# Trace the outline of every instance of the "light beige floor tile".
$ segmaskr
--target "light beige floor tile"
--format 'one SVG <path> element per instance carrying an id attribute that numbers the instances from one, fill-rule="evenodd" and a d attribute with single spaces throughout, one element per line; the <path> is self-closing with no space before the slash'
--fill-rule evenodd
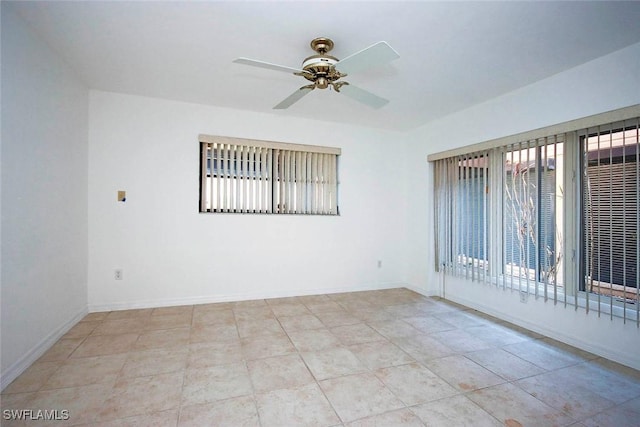
<path id="1" fill-rule="evenodd" d="M 158 315 L 152 315 L 145 319 L 144 326 L 146 330 L 158 330 L 179 328 L 190 327 L 192 322 L 192 315 L 189 311 L 189 313 Z"/>
<path id="2" fill-rule="evenodd" d="M 380 369 L 375 372 L 376 376 L 405 404 L 408 406 L 440 399 L 445 397 L 449 397 L 459 393 L 459 392 L 431 371 L 423 366 L 415 363 L 410 364 Z"/>
<path id="3" fill-rule="evenodd" d="M 319 383 L 322 389 L 330 402 L 343 422 L 347 422 L 362 418 L 380 414 L 404 407 L 403 403 L 394 396 L 384 385 L 384 384 L 371 373 L 363 373 L 324 380 Z"/>
<path id="4" fill-rule="evenodd" d="M 455 329 L 455 330 L 436 332 L 429 336 L 441 342 L 449 348 L 459 353 L 464 353 L 488 349 L 493 347 L 492 345 L 484 341 L 461 329 Z"/>
<path id="5" fill-rule="evenodd" d="M 105 320 L 100 322 L 98 326 L 92 331 L 91 335 L 115 335 L 131 333 L 140 333 L 144 331 L 146 318 L 123 318 L 125 319 Z"/>
<path id="6" fill-rule="evenodd" d="M 87 337 L 77 349 L 71 354 L 70 358 L 77 358 L 118 354 L 125 353 L 133 349 L 139 336 L 138 334 L 121 334 L 117 335 L 100 335 Z"/>
<path id="7" fill-rule="evenodd" d="M 529 338 L 512 331 L 507 328 L 500 325 L 490 324 L 492 325 L 470 327 L 465 329 L 466 332 L 479 339 L 495 347 L 499 347 L 507 345 L 531 340 Z"/>
<path id="8" fill-rule="evenodd" d="M 244 356 L 242 351 L 242 347 L 239 341 L 226 341 L 222 342 L 208 342 L 189 345 L 188 368 L 205 368 L 220 365 L 242 362 Z"/>
<path id="9" fill-rule="evenodd" d="M 397 315 L 388 312 L 380 309 L 379 307 L 368 308 L 354 309 L 349 312 L 353 315 L 358 318 L 363 322 L 371 323 L 376 322 L 384 322 L 397 320 Z"/>
<path id="10" fill-rule="evenodd" d="M 345 427 L 386 427 L 390 426 L 407 427 L 424 427 L 424 425 L 420 419 L 408 409 L 401 409 L 399 410 L 393 411 L 383 414 L 358 420 L 345 424 Z"/>
<path id="11" fill-rule="evenodd" d="M 372 370 L 380 368 L 400 365 L 410 363 L 415 361 L 413 358 L 397 346 L 389 341 L 375 341 L 377 342 L 366 343 L 349 346 L 347 348 L 368 368 Z"/>
<path id="12" fill-rule="evenodd" d="M 327 312 L 337 312 L 342 311 L 342 307 L 337 303 L 328 299 L 315 301 L 303 302 L 309 311 L 310 310 L 313 314 L 317 314 Z"/>
<path id="13" fill-rule="evenodd" d="M 507 425 L 518 426 L 535 426 L 548 427 L 568 425 L 576 421 L 564 413 L 549 406 L 512 384 L 503 384 L 472 392 L 465 395 L 496 418 Z"/>
<path id="14" fill-rule="evenodd" d="M 380 334 L 389 339 L 400 338 L 410 338 L 421 333 L 409 324 L 401 320 L 398 319 L 384 322 L 371 322 L 368 324 Z"/>
<path id="15" fill-rule="evenodd" d="M 241 338 L 285 334 L 279 322 L 274 318 L 269 318 L 267 319 L 263 319 L 237 320 L 237 326 L 238 332 Z"/>
<path id="16" fill-rule="evenodd" d="M 281 316 L 277 319 L 286 332 L 289 333 L 296 331 L 304 330 L 317 329 L 323 329 L 326 327 L 324 325 L 318 318 L 311 314 L 302 314 L 304 315 L 285 316 Z"/>
<path id="17" fill-rule="evenodd" d="M 293 297 L 289 297 L 269 298 L 264 300 L 266 304 L 270 306 L 270 307 L 286 305 L 291 305 L 300 304 L 302 303 L 299 296 L 294 296 Z"/>
<path id="18" fill-rule="evenodd" d="M 234 310 L 237 309 L 263 307 L 267 306 L 267 303 L 265 299 L 254 299 L 252 300 L 234 301 L 232 303 Z"/>
<path id="19" fill-rule="evenodd" d="M 204 325 L 192 326 L 191 330 L 190 339 L 190 343 L 207 342 L 234 341 L 240 340 L 235 323 L 230 324 L 220 325 Z"/>
<path id="20" fill-rule="evenodd" d="M 544 337 L 540 340 L 552 347 L 564 352 L 575 356 L 586 361 L 593 360 L 599 357 L 598 356 L 588 351 L 582 350 L 570 345 L 556 340 L 548 337 Z"/>
<path id="21" fill-rule="evenodd" d="M 470 311 L 457 311 L 443 314 L 437 314 L 434 316 L 440 319 L 459 328 L 467 328 L 477 326 L 482 326 L 490 324 L 490 322 L 483 318 L 474 314 Z"/>
<path id="22" fill-rule="evenodd" d="M 287 336 L 283 333 L 282 335 L 269 335 L 244 339 L 241 340 L 242 349 L 245 360 L 250 360 L 274 356 L 283 355 L 295 352 L 295 348 Z"/>
<path id="23" fill-rule="evenodd" d="M 179 349 L 167 350 L 159 349 L 157 350 L 148 350 L 144 351 L 130 352 L 120 374 L 123 377 L 128 377 L 147 376 L 186 370 L 187 360 L 189 353 L 187 349 Z"/>
<path id="24" fill-rule="evenodd" d="M 311 313 L 305 305 L 301 303 L 285 303 L 281 304 L 271 305 L 271 309 L 274 314 L 278 318 L 282 316 L 293 316 L 310 315 Z"/>
<path id="25" fill-rule="evenodd" d="M 87 427 L 176 426 L 180 409 L 182 425 L 257 425 L 343 425 L 314 378 L 326 385 L 344 384 L 332 389 L 335 396 L 345 393 L 340 400 L 348 425 L 412 425 L 421 416 L 425 425 L 569 425 L 574 427 L 635 425 L 640 415 L 640 372 L 594 356 L 594 355 L 445 300 L 423 297 L 405 288 L 226 303 L 93 313 L 77 324 L 38 361 L 3 391 L 0 401 L 2 409 L 26 409 L 44 405 L 63 405 L 74 410 L 75 418 L 55 425 L 83 425 Z M 382 397 L 373 397 L 380 386 L 401 405 L 399 409 L 379 408 L 389 403 Z M 3 427 L 35 425 L 33 423 L 2 420 Z M 378 384 L 358 384 L 349 377 L 373 378 Z M 121 336 L 140 335 L 133 345 Z M 243 325 L 244 339 L 240 339 L 236 323 Z M 160 329 L 142 330 L 143 325 Z M 364 341 L 348 346 L 342 343 Z"/>
<path id="26" fill-rule="evenodd" d="M 362 320 L 352 315 L 344 309 L 337 311 L 326 311 L 314 313 L 321 321 L 326 327 L 330 328 L 340 326 L 357 324 L 362 322 Z"/>
<path id="27" fill-rule="evenodd" d="M 344 345 L 350 345 L 385 340 L 385 338 L 368 325 L 363 323 L 341 326 L 329 329 Z"/>
<path id="28" fill-rule="evenodd" d="M 460 355 L 456 355 L 438 359 L 431 360 L 425 363 L 425 366 L 457 389 L 463 392 L 487 387 L 505 382 L 505 380 L 474 362 Z"/>
<path id="29" fill-rule="evenodd" d="M 183 315 L 192 316 L 194 309 L 194 305 L 184 305 L 182 306 L 174 306 L 154 308 L 151 314 L 153 316 L 160 315 L 164 316 L 165 315 Z"/>
<path id="30" fill-rule="evenodd" d="M 193 326 L 216 325 L 235 325 L 235 317 L 231 309 L 202 309 L 198 310 L 196 306 L 193 313 L 192 324 Z"/>
<path id="31" fill-rule="evenodd" d="M 480 365 L 507 380 L 512 381 L 540 374 L 547 371 L 512 354 L 501 349 L 489 349 L 476 352 L 468 353 L 465 356 Z"/>
<path id="32" fill-rule="evenodd" d="M 452 355 L 456 352 L 429 335 L 417 335 L 416 337 L 393 340 L 393 342 L 415 359 L 421 363 L 425 363 L 433 359 Z"/>
<path id="33" fill-rule="evenodd" d="M 252 396 L 243 396 L 206 404 L 189 406 L 182 407 L 178 427 L 228 426 L 229 427 L 260 427 L 260 424 L 256 404 Z"/>
<path id="34" fill-rule="evenodd" d="M 301 387 L 277 390 L 261 394 L 256 396 L 262 427 L 303 426 L 315 427 L 320 426 L 331 426 L 339 424 L 339 419 L 317 384 L 313 383 Z"/>
<path id="35" fill-rule="evenodd" d="M 509 322 L 497 319 L 496 324 L 502 326 L 510 330 L 510 331 L 530 340 L 540 339 L 544 338 L 544 336 L 536 332 L 527 329 Z"/>
<path id="36" fill-rule="evenodd" d="M 244 396 L 253 394 L 252 388 L 247 369 L 244 363 L 234 363 L 234 364 L 214 366 L 207 368 L 190 368 L 186 370 L 182 394 L 182 402 L 184 406 L 191 405 L 209 403 L 234 397 Z"/>
<path id="37" fill-rule="evenodd" d="M 32 392 L 39 390 L 58 369 L 63 363 L 59 361 L 54 362 L 37 362 L 32 365 L 24 372 L 3 390 L 3 394 Z"/>
<path id="38" fill-rule="evenodd" d="M 299 352 L 305 352 L 321 350 L 331 348 L 340 347 L 341 344 L 337 337 L 326 328 L 318 329 L 288 332 L 289 337 Z"/>
<path id="39" fill-rule="evenodd" d="M 292 388 L 314 382 L 313 377 L 300 357 L 296 354 L 289 354 L 291 355 L 279 356 L 255 360 L 247 362 L 249 374 L 256 392 L 264 392 L 286 388 Z"/>
<path id="40" fill-rule="evenodd" d="M 233 311 L 236 321 L 245 320 L 258 320 L 275 319 L 275 315 L 273 313 L 271 309 L 268 305 L 264 304 L 263 306 L 237 307 L 234 306 Z"/>
<path id="41" fill-rule="evenodd" d="M 100 321 L 106 319 L 110 313 L 111 312 L 94 312 L 92 313 L 88 313 L 81 321 L 81 322 L 92 321 Z"/>
<path id="42" fill-rule="evenodd" d="M 577 391 L 583 390 L 589 393 L 592 397 L 619 404 L 640 396 L 640 380 L 630 376 L 626 376 L 602 366 L 598 364 L 590 363 L 582 363 L 565 368 L 559 369 L 545 376 L 535 377 L 555 385 L 550 392 L 556 392 L 558 387 L 570 388 Z"/>
<path id="43" fill-rule="evenodd" d="M 332 302 L 331 298 L 328 295 L 324 294 L 317 294 L 315 295 L 302 295 L 297 297 L 297 301 L 306 305 L 309 304 L 327 302 Z"/>
<path id="44" fill-rule="evenodd" d="M 184 347 L 189 343 L 190 333 L 190 328 L 178 328 L 174 329 L 149 331 L 141 334 L 135 343 L 134 350 L 136 351 L 154 349 L 168 349 L 176 347 Z"/>
<path id="45" fill-rule="evenodd" d="M 181 389 L 183 381 L 183 372 L 172 373 L 141 377 L 125 378 L 120 378 L 115 385 L 111 393 L 99 413 L 99 420 L 102 421 L 139 415 L 146 414 L 178 408 L 180 403 Z"/>
<path id="46" fill-rule="evenodd" d="M 627 375 L 618 370 L 603 366 L 598 363 L 588 362 L 568 367 L 557 371 L 559 376 L 565 379 L 567 383 L 571 383 L 581 387 L 588 388 L 602 397 L 618 403 L 622 403 L 635 397 L 640 397 L 640 376 L 638 371 L 635 371 L 636 375 L 634 376 L 630 368 L 626 370 Z"/>
<path id="47" fill-rule="evenodd" d="M 103 322 L 99 321 L 80 321 L 75 325 L 62 337 L 63 339 L 72 338 L 84 338 L 91 334 L 95 328 L 96 328 Z"/>
<path id="48" fill-rule="evenodd" d="M 401 320 L 408 323 L 416 329 L 425 334 L 429 334 L 439 332 L 456 329 L 456 327 L 444 321 L 433 316 L 428 316 L 425 315 L 421 316 L 416 316 L 406 317 Z"/>
<path id="49" fill-rule="evenodd" d="M 546 370 L 553 370 L 573 365 L 585 361 L 580 357 L 572 354 L 546 343 L 541 340 L 530 340 L 525 342 L 508 345 L 503 347 L 503 349 Z"/>
<path id="50" fill-rule="evenodd" d="M 366 368 L 352 352 L 345 348 L 339 348 L 334 348 L 313 352 L 307 352 L 301 354 L 305 362 L 316 379 L 320 380 L 367 371 Z"/>
<path id="51" fill-rule="evenodd" d="M 424 312 L 429 315 L 443 315 L 447 313 L 456 313 L 462 311 L 464 311 L 465 307 L 443 299 L 439 298 L 432 298 L 428 306 L 428 310 Z M 446 321 L 445 315 L 441 317 Z"/>
<path id="52" fill-rule="evenodd" d="M 517 424 L 509 424 L 500 422 L 473 402 L 463 395 L 458 395 L 411 407 L 410 409 L 419 417 L 424 421 L 427 426 L 440 427 L 497 427 L 505 425 L 508 427 L 518 427 Z"/>
<path id="53" fill-rule="evenodd" d="M 113 383 L 125 363 L 127 356 L 125 353 L 116 355 L 100 356 L 74 359 L 70 359 L 61 366 L 49 379 L 42 388 L 43 390 L 56 389 L 67 387 L 74 387 L 99 383 Z"/>
<path id="54" fill-rule="evenodd" d="M 51 422 L 52 425 L 59 426 L 69 426 L 92 422 L 97 416 L 99 410 L 112 390 L 112 383 L 104 383 L 84 386 L 42 391 L 38 392 L 30 403 L 32 410 L 59 410 L 61 415 L 63 410 L 68 411 L 68 419 L 64 420 L 58 420 Z"/>
<path id="55" fill-rule="evenodd" d="M 425 304 L 425 302 L 418 303 L 413 303 L 397 304 L 388 306 L 384 308 L 384 311 L 394 316 L 395 318 L 404 320 L 409 317 L 421 316 L 425 316 L 430 314 L 430 309 L 434 306 L 431 304 Z"/>
<path id="56" fill-rule="evenodd" d="M 625 366 L 613 361 L 599 357 L 588 362 L 587 365 L 604 369 L 612 373 L 616 373 L 631 380 L 640 381 L 640 371 L 627 366 Z"/>
<path id="57" fill-rule="evenodd" d="M 600 396 L 587 387 L 580 386 L 572 382 L 568 382 L 565 375 L 560 374 L 561 370 L 547 373 L 523 379 L 513 383 L 539 400 L 556 409 L 563 412 L 577 420 L 594 415 L 615 405 L 615 402 L 611 401 Z M 598 382 L 593 380 L 593 378 L 591 382 Z"/>
<path id="58" fill-rule="evenodd" d="M 164 411 L 113 420 L 109 421 L 94 423 L 90 425 L 86 425 L 86 427 L 175 427 L 178 419 L 178 409 L 172 409 Z"/>
<path id="59" fill-rule="evenodd" d="M 604 411 L 592 417 L 582 420 L 582 424 L 587 427 L 594 427 L 613 426 L 617 427 L 628 426 L 636 426 L 639 424 L 640 416 L 640 398 L 637 398 Z"/>
<path id="60" fill-rule="evenodd" d="M 51 361 L 64 361 L 78 348 L 85 338 L 68 338 L 66 339 L 60 339 L 48 350 L 38 360 L 38 362 Z"/>
<path id="61" fill-rule="evenodd" d="M 2 411 L 7 410 L 18 410 L 28 408 L 30 402 L 36 394 L 35 392 L 20 393 L 6 394 L 3 392 L 0 396 L 0 408 Z"/>
<path id="62" fill-rule="evenodd" d="M 110 320 L 122 319 L 129 318 L 137 318 L 150 316 L 153 310 L 151 307 L 147 309 L 136 309 L 115 311 L 109 312 L 105 319 Z"/>

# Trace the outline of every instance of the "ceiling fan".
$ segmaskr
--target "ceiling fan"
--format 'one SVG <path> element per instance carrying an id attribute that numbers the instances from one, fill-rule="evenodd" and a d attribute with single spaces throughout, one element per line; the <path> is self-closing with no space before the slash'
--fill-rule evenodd
<path id="1" fill-rule="evenodd" d="M 327 54 L 335 47 L 333 42 L 330 38 L 320 37 L 312 40 L 310 44 L 312 49 L 318 53 L 310 56 L 304 60 L 300 69 L 279 65 L 242 57 L 236 59 L 232 62 L 246 65 L 287 72 L 303 77 L 312 83 L 300 88 L 274 107 L 274 109 L 286 109 L 292 105 L 314 89 L 326 89 L 330 87 L 335 91 L 374 108 L 380 108 L 390 101 L 340 79 L 352 73 L 383 65 L 399 57 L 398 53 L 385 42 L 381 41 L 372 45 L 341 60 Z"/>

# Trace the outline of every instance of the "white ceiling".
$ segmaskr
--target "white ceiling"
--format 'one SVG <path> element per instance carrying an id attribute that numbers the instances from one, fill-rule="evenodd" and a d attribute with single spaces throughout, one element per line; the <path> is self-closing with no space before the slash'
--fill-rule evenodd
<path id="1" fill-rule="evenodd" d="M 640 41 L 640 2 L 343 2 L 274 1 L 136 2 L 46 2 L 19 2 L 11 5 L 51 47 L 65 59 L 90 88 L 289 116 L 302 117 L 398 130 L 407 130 L 563 71 Z M 313 54 L 308 42 L 319 36 L 331 37 L 336 44 L 332 54 L 340 59 L 383 39 L 400 54 L 400 58 L 387 65 L 347 77 L 349 82 L 391 100 L 383 109 L 374 110 L 332 91 L 313 91 L 288 110 L 276 111 L 272 107 L 307 82 L 302 78 L 280 72 L 233 64 L 232 59 L 242 56 L 298 68 L 305 57 Z"/>

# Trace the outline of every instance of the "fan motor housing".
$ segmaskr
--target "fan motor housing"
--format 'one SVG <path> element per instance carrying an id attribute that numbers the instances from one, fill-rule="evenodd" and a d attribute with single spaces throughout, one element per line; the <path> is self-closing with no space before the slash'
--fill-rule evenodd
<path id="1" fill-rule="evenodd" d="M 338 59 L 332 56 L 324 54 L 320 54 L 307 57 L 302 65 L 302 69 L 307 72 L 302 74 L 306 79 L 315 83 L 315 87 L 319 89 L 325 89 L 331 84 L 345 75 L 336 70 L 334 66 L 339 62 Z"/>
<path id="2" fill-rule="evenodd" d="M 333 68 L 336 63 L 338 63 L 338 59 L 332 56 L 326 55 L 314 55 L 305 59 L 302 65 L 302 69 L 309 72 L 314 74 L 321 73 L 328 73 Z"/>

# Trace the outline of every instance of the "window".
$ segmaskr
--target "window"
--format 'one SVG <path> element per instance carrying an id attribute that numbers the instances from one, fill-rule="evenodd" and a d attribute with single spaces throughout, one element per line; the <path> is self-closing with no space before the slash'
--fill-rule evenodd
<path id="1" fill-rule="evenodd" d="M 562 247 L 563 239 L 561 226 L 563 183 L 563 175 L 557 173 L 557 165 L 562 158 L 564 138 L 563 134 L 519 143 L 508 147 L 504 153 L 503 204 L 504 235 L 503 239 L 504 261 L 503 273 L 506 278 L 517 281 L 519 290 L 528 289 L 532 285 L 534 294 L 548 296 L 547 291 L 557 292 L 555 285 L 559 285 L 559 270 L 564 254 Z M 554 285 L 553 289 L 547 286 Z"/>
<path id="2" fill-rule="evenodd" d="M 332 148 L 200 135 L 200 212 L 221 213 L 260 213 L 338 215 L 337 197 L 337 167 L 340 149 Z"/>
<path id="3" fill-rule="evenodd" d="M 611 307 L 615 302 L 622 303 L 625 312 L 628 304 L 637 305 L 640 301 L 638 297 L 638 290 L 640 263 L 638 255 L 640 251 L 638 234 L 640 217 L 638 212 L 640 208 L 638 203 L 640 188 L 640 151 L 638 123 L 633 124 L 628 120 L 623 127 L 611 129 L 604 128 L 584 131 L 580 136 L 583 179 L 582 194 L 583 213 L 581 222 L 583 257 L 586 261 L 582 267 L 580 290 L 597 296 L 597 303 L 602 304 L 603 296 Z"/>
<path id="4" fill-rule="evenodd" d="M 462 149 L 453 155 L 436 155 L 434 160 L 434 191 L 436 251 L 436 270 L 447 274 L 492 284 L 547 300 L 633 321 L 640 327 L 640 203 L 640 120 L 637 116 L 640 106 L 623 110 L 630 118 L 593 127 L 569 127 L 575 124 L 599 120 L 597 116 L 508 138 L 479 145 L 482 149 L 466 153 Z"/>

